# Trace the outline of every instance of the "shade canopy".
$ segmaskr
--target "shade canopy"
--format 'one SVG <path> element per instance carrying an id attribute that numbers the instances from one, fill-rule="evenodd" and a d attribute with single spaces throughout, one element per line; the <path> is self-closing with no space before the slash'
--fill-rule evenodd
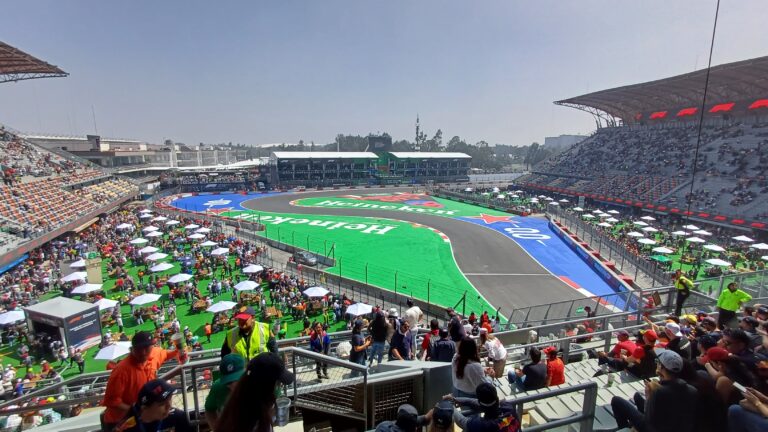
<path id="1" fill-rule="evenodd" d="M 74 272 L 70 274 L 61 278 L 61 282 L 66 282 L 83 281 L 85 280 L 87 276 L 87 272 Z"/>
<path id="2" fill-rule="evenodd" d="M 641 219 L 647 221 L 655 221 L 656 219 L 654 217 L 650 216 L 644 216 L 639 219 Z"/>
<path id="3" fill-rule="evenodd" d="M 128 243 L 133 244 L 141 244 L 148 243 L 148 240 L 143 238 L 137 238 L 132 240 Z"/>
<path id="4" fill-rule="evenodd" d="M 713 251 L 720 252 L 724 252 L 726 249 L 718 245 L 712 244 L 707 244 L 702 247 L 705 249 L 707 249 Z"/>
<path id="5" fill-rule="evenodd" d="M 742 242 L 753 242 L 754 240 L 744 235 L 740 235 L 740 236 L 733 237 L 734 240 Z"/>
<path id="6" fill-rule="evenodd" d="M 258 285 L 255 281 L 246 280 L 240 282 L 233 287 L 238 291 L 246 291 L 255 290 Z"/>
<path id="7" fill-rule="evenodd" d="M 169 263 L 161 263 L 149 268 L 151 272 L 160 272 L 168 270 L 173 268 L 173 265 Z"/>
<path id="8" fill-rule="evenodd" d="M 25 313 L 22 311 L 18 311 L 14 310 L 0 314 L 0 325 L 6 325 L 15 323 L 21 321 L 25 319 Z"/>
<path id="9" fill-rule="evenodd" d="M 168 254 L 157 252 L 159 253 L 154 253 L 146 257 L 147 262 L 148 261 L 158 261 L 164 259 L 168 257 Z"/>
<path id="10" fill-rule="evenodd" d="M 229 253 L 229 249 L 227 248 L 218 248 L 211 251 L 211 255 L 217 256 L 221 255 L 225 255 Z"/>
<path id="11" fill-rule="evenodd" d="M 577 212 L 583 212 L 584 210 L 583 208 L 579 207 L 574 207 L 573 210 Z"/>
<path id="12" fill-rule="evenodd" d="M 674 236 L 684 236 L 689 234 L 685 231 L 675 231 L 671 233 Z"/>
<path id="13" fill-rule="evenodd" d="M 690 224 L 682 227 L 682 228 L 687 230 L 691 230 L 696 231 L 694 230 L 699 230 L 700 228 L 694 225 Z"/>
<path id="14" fill-rule="evenodd" d="M 86 267 L 86 264 L 85 260 L 81 259 L 78 260 L 70 264 L 70 267 L 73 268 L 82 268 Z"/>
<path id="15" fill-rule="evenodd" d="M 675 251 L 671 249 L 666 247 L 661 246 L 659 247 L 654 248 L 651 250 L 658 253 L 667 254 L 672 253 Z"/>
<path id="16" fill-rule="evenodd" d="M 164 221 L 168 220 L 168 218 L 164 216 L 158 216 L 154 218 L 153 217 L 152 221 Z"/>
<path id="17" fill-rule="evenodd" d="M 159 231 L 154 231 L 147 234 L 146 233 L 146 237 L 150 237 L 154 238 L 155 237 L 159 237 L 163 236 L 163 233 Z"/>
<path id="18" fill-rule="evenodd" d="M 721 259 L 707 259 L 706 262 L 715 266 L 723 266 L 727 267 L 733 265 L 729 262 Z"/>
<path id="19" fill-rule="evenodd" d="M 159 229 L 158 227 L 154 226 L 148 226 L 142 229 L 143 232 L 147 232 L 158 231 Z"/>
<path id="20" fill-rule="evenodd" d="M 228 311 L 234 308 L 238 304 L 230 301 L 221 301 L 212 305 L 206 309 L 207 312 L 216 313 Z"/>
<path id="21" fill-rule="evenodd" d="M 165 224 L 167 226 L 172 226 L 180 224 L 180 222 L 176 220 L 168 220 L 170 221 L 166 221 Z"/>
<path id="22" fill-rule="evenodd" d="M 105 298 L 102 298 L 93 304 L 97 305 L 100 311 L 113 308 L 116 307 L 119 302 L 116 300 L 109 299 Z"/>
<path id="23" fill-rule="evenodd" d="M 373 309 L 372 306 L 365 303 L 356 303 L 349 306 L 346 311 L 347 315 L 357 316 L 366 315 L 371 313 Z"/>
<path id="24" fill-rule="evenodd" d="M 248 274 L 253 273 L 257 273 L 263 271 L 263 267 L 259 265 L 253 264 L 251 264 L 242 269 L 241 272 L 244 273 Z"/>
<path id="25" fill-rule="evenodd" d="M 121 230 L 133 228 L 133 225 L 128 223 L 121 223 L 116 226 L 116 229 Z"/>
<path id="26" fill-rule="evenodd" d="M 169 278 L 167 282 L 170 283 L 178 283 L 185 282 L 193 277 L 192 275 L 183 273 L 180 273 Z"/>
<path id="27" fill-rule="evenodd" d="M 750 246 L 750 248 L 752 248 L 760 250 L 768 250 L 768 244 L 764 243 L 758 243 Z"/>
<path id="28" fill-rule="evenodd" d="M 142 254 L 151 254 L 159 251 L 160 249 L 156 247 L 152 246 L 147 246 L 143 248 L 138 251 Z"/>
<path id="29" fill-rule="evenodd" d="M 615 223 L 620 221 L 618 220 L 620 219 L 613 218 L 615 217 L 611 217 L 605 220 L 605 222 Z"/>
<path id="30" fill-rule="evenodd" d="M 130 304 L 135 305 L 142 305 L 158 301 L 162 296 L 158 294 L 143 294 L 136 297 L 130 301 Z"/>
<path id="31" fill-rule="evenodd" d="M 207 233 L 211 232 L 211 229 L 204 227 L 202 228 L 200 228 L 195 231 L 197 233 Z"/>
<path id="32" fill-rule="evenodd" d="M 642 228 L 643 231 L 648 232 L 658 232 L 659 230 L 653 227 L 649 226 Z"/>
<path id="33" fill-rule="evenodd" d="M 656 241 L 651 239 L 645 238 L 640 238 L 638 241 L 639 243 L 647 245 L 652 245 L 657 243 Z"/>
<path id="34" fill-rule="evenodd" d="M 99 350 L 93 359 L 100 360 L 114 360 L 130 353 L 130 342 L 124 343 L 118 343 L 113 344 Z"/>
<path id="35" fill-rule="evenodd" d="M 207 247 L 217 246 L 218 244 L 219 243 L 212 241 L 208 240 L 200 244 L 200 246 Z"/>
<path id="36" fill-rule="evenodd" d="M 698 237 L 690 237 L 688 238 L 685 239 L 689 242 L 696 243 L 705 243 L 706 241 Z"/>
<path id="37" fill-rule="evenodd" d="M 712 234 L 711 232 L 704 230 L 697 230 L 692 233 L 705 236 L 711 236 Z"/>
<path id="38" fill-rule="evenodd" d="M 609 223 L 605 222 L 600 222 L 602 223 L 596 224 L 599 226 L 608 228 L 613 226 Z"/>
<path id="39" fill-rule="evenodd" d="M 183 227 L 186 229 L 196 229 L 200 227 L 199 225 L 195 224 L 190 224 Z"/>
<path id="40" fill-rule="evenodd" d="M 627 233 L 628 236 L 633 237 L 644 237 L 644 234 L 643 234 L 639 232 L 634 231 Z"/>
<path id="41" fill-rule="evenodd" d="M 88 283 L 76 287 L 72 290 L 72 294 L 87 294 L 92 292 L 101 291 L 102 289 L 102 284 L 94 284 Z"/>
<path id="42" fill-rule="evenodd" d="M 205 238 L 205 235 L 200 233 L 196 233 L 189 236 L 187 237 L 190 239 L 196 240 Z"/>
<path id="43" fill-rule="evenodd" d="M 316 286 L 308 288 L 302 292 L 302 293 L 308 297 L 323 297 L 329 293 L 330 292 L 326 289 L 320 286 Z"/>
<path id="44" fill-rule="evenodd" d="M 582 217 L 586 219 L 591 219 L 595 218 L 595 216 L 591 214 L 584 214 Z"/>
<path id="45" fill-rule="evenodd" d="M 655 261 L 664 263 L 672 261 L 671 260 L 671 259 L 663 255 L 654 255 L 649 257 Z"/>

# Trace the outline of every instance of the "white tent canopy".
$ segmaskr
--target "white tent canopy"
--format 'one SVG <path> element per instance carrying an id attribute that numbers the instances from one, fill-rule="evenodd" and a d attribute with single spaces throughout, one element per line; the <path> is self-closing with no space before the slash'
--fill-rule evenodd
<path id="1" fill-rule="evenodd" d="M 263 267 L 259 265 L 253 264 L 247 266 L 240 271 L 243 273 L 257 273 L 263 270 Z"/>
<path id="2" fill-rule="evenodd" d="M 159 253 L 154 253 L 146 257 L 147 262 L 148 261 L 156 261 L 164 259 L 168 257 L 168 254 L 157 252 Z"/>
<path id="3" fill-rule="evenodd" d="M 752 248 L 760 250 L 768 250 L 768 244 L 764 243 L 757 243 L 750 246 L 750 248 Z"/>
<path id="4" fill-rule="evenodd" d="M 713 265 L 718 266 L 725 266 L 727 267 L 733 265 L 729 262 L 721 259 L 707 259 L 706 262 Z"/>
<path id="5" fill-rule="evenodd" d="M 659 230 L 653 227 L 649 226 L 642 228 L 643 231 L 648 232 L 658 232 Z"/>
<path id="6" fill-rule="evenodd" d="M 156 247 L 152 246 L 147 246 L 143 248 L 138 251 L 142 254 L 151 254 L 159 251 L 160 249 Z"/>
<path id="7" fill-rule="evenodd" d="M 619 214 L 620 212 L 616 210 L 610 210 L 606 213 L 613 214 Z"/>
<path id="8" fill-rule="evenodd" d="M 644 216 L 640 218 L 640 219 L 648 221 L 655 221 L 656 219 L 654 217 L 650 216 Z"/>
<path id="9" fill-rule="evenodd" d="M 201 233 L 205 234 L 211 232 L 211 229 L 203 227 L 204 228 L 200 228 L 195 231 L 197 233 Z"/>
<path id="10" fill-rule="evenodd" d="M 168 226 L 178 225 L 180 222 L 176 220 L 170 220 L 165 222 L 165 225 Z"/>
<path id="11" fill-rule="evenodd" d="M 641 232 L 631 231 L 633 232 L 629 232 L 627 235 L 631 237 L 638 237 L 636 238 L 644 237 L 644 234 L 640 233 Z"/>
<path id="12" fill-rule="evenodd" d="M 199 225 L 195 224 L 190 224 L 183 227 L 186 229 L 196 229 L 200 227 Z"/>
<path id="13" fill-rule="evenodd" d="M 200 233 L 196 233 L 189 236 L 188 237 L 189 239 L 198 240 L 196 239 L 201 239 L 205 238 L 205 235 Z"/>
<path id="14" fill-rule="evenodd" d="M 61 282 L 63 282 L 84 281 L 85 280 L 87 276 L 87 272 L 74 272 L 62 278 L 61 277 Z"/>
<path id="15" fill-rule="evenodd" d="M 216 256 L 229 254 L 229 249 L 227 248 L 218 248 L 211 251 L 211 255 Z"/>
<path id="16" fill-rule="evenodd" d="M 583 212 L 584 210 L 583 208 L 579 207 L 574 207 L 573 210 L 577 212 Z"/>
<path id="17" fill-rule="evenodd" d="M 25 312 L 21 311 L 14 310 L 0 314 L 0 325 L 4 325 L 11 324 L 21 321 L 25 319 Z"/>
<path id="18" fill-rule="evenodd" d="M 192 275 L 183 273 L 180 273 L 169 278 L 167 282 L 172 283 L 178 283 L 185 282 L 193 277 Z"/>
<path id="19" fill-rule="evenodd" d="M 72 290 L 72 294 L 85 294 L 102 290 L 102 284 L 94 284 L 88 283 L 76 287 Z"/>
<path id="20" fill-rule="evenodd" d="M 148 226 L 142 229 L 143 232 L 147 232 L 158 231 L 159 229 L 158 227 L 154 226 Z"/>
<path id="21" fill-rule="evenodd" d="M 103 298 L 98 301 L 94 303 L 94 304 L 98 306 L 100 311 L 113 308 L 119 303 L 117 300 L 107 299 L 108 298 Z"/>
<path id="22" fill-rule="evenodd" d="M 80 259 L 70 264 L 70 268 L 84 268 L 86 267 L 86 263 L 84 259 Z"/>
<path id="23" fill-rule="evenodd" d="M 705 243 L 706 241 L 698 237 L 690 237 L 688 238 L 685 239 L 689 242 L 696 243 Z"/>
<path id="24" fill-rule="evenodd" d="M 168 220 L 168 218 L 164 216 L 158 216 L 154 218 L 153 217 L 152 221 L 164 221 Z"/>
<path id="25" fill-rule="evenodd" d="M 648 223 L 641 221 L 636 221 L 635 220 L 634 225 L 641 226 L 643 227 L 648 226 Z"/>
<path id="26" fill-rule="evenodd" d="M 329 293 L 330 292 L 326 289 L 320 286 L 316 286 L 308 288 L 302 292 L 302 293 L 308 297 L 323 297 Z"/>
<path id="27" fill-rule="evenodd" d="M 142 305 L 158 301 L 162 296 L 158 294 L 143 294 L 136 297 L 130 301 L 130 304 L 135 305 Z"/>
<path id="28" fill-rule="evenodd" d="M 147 240 L 143 238 L 137 238 L 132 240 L 128 243 L 133 244 L 139 244 L 148 243 L 148 240 Z"/>
<path id="29" fill-rule="evenodd" d="M 150 271 L 155 272 L 160 272 L 168 270 L 173 268 L 173 265 L 169 263 L 160 263 L 150 268 Z"/>
<path id="30" fill-rule="evenodd" d="M 346 311 L 347 315 L 357 316 L 366 315 L 371 313 L 373 309 L 372 306 L 365 303 L 356 303 L 349 306 Z"/>
<path id="31" fill-rule="evenodd" d="M 683 229 L 695 231 L 695 230 L 699 230 L 700 228 L 694 225 L 690 224 L 682 227 Z"/>
<path id="32" fill-rule="evenodd" d="M 753 242 L 754 240 L 744 235 L 740 235 L 740 236 L 733 237 L 734 240 L 744 242 Z"/>
<path id="33" fill-rule="evenodd" d="M 692 232 L 695 234 L 697 234 L 705 236 L 711 236 L 712 234 L 711 232 L 704 230 L 699 230 Z"/>
<path id="34" fill-rule="evenodd" d="M 130 342 L 124 343 L 118 343 L 113 344 L 99 350 L 93 359 L 100 360 L 114 360 L 118 358 L 126 355 L 130 353 Z"/>
<path id="35" fill-rule="evenodd" d="M 117 231 L 118 230 L 121 230 L 133 228 L 133 225 L 128 223 L 122 223 L 116 226 Z"/>
<path id="36" fill-rule="evenodd" d="M 246 281 L 242 281 L 235 285 L 235 290 L 240 291 L 248 291 L 255 290 L 255 289 L 258 285 L 256 282 L 248 280 L 244 280 Z"/>
<path id="37" fill-rule="evenodd" d="M 147 234 L 146 233 L 146 237 L 159 237 L 163 236 L 163 233 L 159 231 L 154 231 Z"/>
<path id="38" fill-rule="evenodd" d="M 602 223 L 596 224 L 599 226 L 608 228 L 613 226 L 609 223 L 605 222 L 600 222 Z"/>
<path id="39" fill-rule="evenodd" d="M 675 251 L 671 249 L 666 247 L 661 246 L 659 247 L 653 248 L 652 251 L 655 252 L 665 254 L 673 253 Z"/>
<path id="40" fill-rule="evenodd" d="M 212 241 L 208 240 L 204 242 L 199 245 L 203 247 L 208 247 L 217 246 L 218 244 L 219 243 Z"/>
<path id="41" fill-rule="evenodd" d="M 642 238 L 638 240 L 639 243 L 647 245 L 652 245 L 657 243 L 656 241 L 651 239 L 646 238 Z"/>
<path id="42" fill-rule="evenodd" d="M 221 301 L 212 305 L 206 309 L 207 312 L 216 313 L 228 311 L 235 307 L 237 303 L 229 301 Z"/>
<path id="43" fill-rule="evenodd" d="M 675 231 L 671 233 L 674 236 L 684 236 L 689 234 L 685 231 Z"/>
<path id="44" fill-rule="evenodd" d="M 712 244 L 707 244 L 702 247 L 705 249 L 706 249 L 718 252 L 724 252 L 726 249 L 718 245 Z"/>

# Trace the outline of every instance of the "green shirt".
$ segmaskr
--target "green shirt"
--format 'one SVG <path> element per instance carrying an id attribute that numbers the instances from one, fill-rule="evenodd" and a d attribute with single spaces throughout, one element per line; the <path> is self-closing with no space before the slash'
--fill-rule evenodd
<path id="1" fill-rule="evenodd" d="M 742 303 L 749 301 L 752 299 L 751 295 L 743 291 L 738 289 L 733 292 L 726 288 L 721 293 L 718 300 L 717 306 L 722 309 L 734 312 L 738 310 Z"/>
<path id="2" fill-rule="evenodd" d="M 211 387 L 211 389 L 205 401 L 205 412 L 215 412 L 217 415 L 221 413 L 228 397 L 230 393 L 230 389 L 227 384 L 223 384 L 217 380 Z"/>

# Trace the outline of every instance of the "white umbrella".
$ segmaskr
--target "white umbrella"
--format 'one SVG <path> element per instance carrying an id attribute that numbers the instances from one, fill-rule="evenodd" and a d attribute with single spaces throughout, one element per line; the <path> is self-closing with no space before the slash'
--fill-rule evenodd
<path id="1" fill-rule="evenodd" d="M 219 244 L 216 242 L 208 240 L 200 244 L 200 246 L 207 247 L 217 246 Z"/>
<path id="2" fill-rule="evenodd" d="M 246 281 L 242 281 L 235 285 L 235 290 L 240 291 L 247 291 L 254 290 L 258 285 L 256 282 L 248 280 L 244 280 Z"/>
<path id="3" fill-rule="evenodd" d="M 164 259 L 168 257 L 168 254 L 162 253 L 154 253 L 146 257 L 147 262 L 148 261 L 156 261 Z"/>
<path id="4" fill-rule="evenodd" d="M 647 226 L 649 227 L 646 227 L 642 228 L 643 231 L 648 232 L 658 232 L 659 230 L 653 227 Z"/>
<path id="5" fill-rule="evenodd" d="M 653 217 L 649 216 L 644 216 L 640 218 L 640 219 L 648 221 L 653 221 L 657 220 Z"/>
<path id="6" fill-rule="evenodd" d="M 328 294 L 329 292 L 328 290 L 320 286 L 316 286 L 308 288 L 302 292 L 302 293 L 308 297 L 322 297 Z"/>
<path id="7" fill-rule="evenodd" d="M 602 210 L 596 209 L 597 210 L 593 210 L 592 213 L 597 214 L 603 213 L 602 212 Z"/>
<path id="8" fill-rule="evenodd" d="M 168 270 L 173 268 L 173 265 L 169 263 L 161 263 L 149 268 L 153 272 L 160 272 Z"/>
<path id="9" fill-rule="evenodd" d="M 205 236 L 204 234 L 196 233 L 189 236 L 187 237 L 190 239 L 196 240 L 197 239 L 201 239 L 205 238 Z"/>
<path id="10" fill-rule="evenodd" d="M 641 232 L 631 231 L 633 232 L 629 232 L 627 235 L 631 237 L 644 237 L 644 234 L 640 233 Z"/>
<path id="11" fill-rule="evenodd" d="M 70 267 L 73 268 L 82 268 L 86 267 L 86 264 L 84 260 L 82 259 L 80 259 L 70 264 Z"/>
<path id="12" fill-rule="evenodd" d="M 203 227 L 204 228 L 200 228 L 195 231 L 197 233 L 208 233 L 212 230 L 211 229 Z"/>
<path id="13" fill-rule="evenodd" d="M 606 213 L 613 214 L 619 214 L 620 212 L 616 210 L 610 210 Z"/>
<path id="14" fill-rule="evenodd" d="M 570 202 L 566 199 L 560 199 L 559 202 L 563 203 L 567 203 Z"/>
<path id="15" fill-rule="evenodd" d="M 596 217 L 591 214 L 584 214 L 582 217 L 585 219 L 592 219 Z"/>
<path id="16" fill-rule="evenodd" d="M 72 290 L 72 294 L 85 294 L 102 290 L 102 284 L 94 284 L 89 283 L 78 286 Z"/>
<path id="17" fill-rule="evenodd" d="M 161 250 L 156 247 L 152 246 L 147 246 L 143 248 L 138 251 L 142 254 L 149 254 L 157 252 Z"/>
<path id="18" fill-rule="evenodd" d="M 158 231 L 159 229 L 158 227 L 152 226 L 148 226 L 142 229 L 143 232 L 147 232 Z"/>
<path id="19" fill-rule="evenodd" d="M 118 358 L 126 355 L 130 353 L 130 342 L 127 344 L 122 344 L 116 343 L 108 346 L 98 351 L 94 359 L 101 360 L 114 360 Z"/>
<path id="20" fill-rule="evenodd" d="M 675 252 L 671 249 L 666 247 L 660 246 L 662 247 L 657 247 L 652 249 L 652 251 L 659 253 L 666 254 Z"/>
<path id="21" fill-rule="evenodd" d="M 0 325 L 4 325 L 11 324 L 18 322 L 25 319 L 25 315 L 23 311 L 14 310 L 0 314 Z"/>
<path id="22" fill-rule="evenodd" d="M 61 277 L 61 282 L 65 282 L 82 281 L 87 277 L 87 272 L 74 272 L 62 278 Z"/>
<path id="23" fill-rule="evenodd" d="M 692 232 L 695 234 L 697 234 L 705 236 L 711 236 L 712 234 L 712 233 L 705 230 L 699 230 Z"/>
<path id="24" fill-rule="evenodd" d="M 180 222 L 176 220 L 170 220 L 165 222 L 165 225 L 168 226 L 178 225 Z"/>
<path id="25" fill-rule="evenodd" d="M 671 233 L 671 234 L 675 236 L 683 236 L 688 235 L 688 233 L 684 231 L 675 231 Z"/>
<path id="26" fill-rule="evenodd" d="M 510 195 L 511 198 L 519 198 L 519 196 L 515 194 Z"/>
<path id="27" fill-rule="evenodd" d="M 713 265 L 718 266 L 729 266 L 733 265 L 729 262 L 721 259 L 707 259 L 706 262 Z"/>
<path id="28" fill-rule="evenodd" d="M 163 236 L 163 233 L 159 231 L 154 231 L 147 234 L 146 233 L 146 237 L 158 237 Z"/>
<path id="29" fill-rule="evenodd" d="M 768 255 L 764 255 L 766 256 L 761 256 L 761 260 L 762 259 L 766 261 L 768 261 Z"/>
<path id="30" fill-rule="evenodd" d="M 573 210 L 577 212 L 583 212 L 584 210 L 583 208 L 579 207 L 574 207 Z"/>
<path id="31" fill-rule="evenodd" d="M 599 218 L 607 218 L 611 216 L 607 213 L 599 213 L 601 214 L 597 214 Z"/>
<path id="32" fill-rule="evenodd" d="M 641 221 L 636 221 L 635 220 L 634 225 L 645 227 L 649 225 L 648 223 Z"/>
<path id="33" fill-rule="evenodd" d="M 605 222 L 615 223 L 620 221 L 619 220 L 613 217 L 611 217 L 605 220 Z"/>
<path id="34" fill-rule="evenodd" d="M 148 213 L 145 213 L 139 216 L 140 219 L 145 219 L 152 218 L 152 215 Z"/>
<path id="35" fill-rule="evenodd" d="M 184 227 L 186 229 L 196 229 L 200 227 L 199 225 L 194 224 L 190 224 Z"/>
<path id="36" fill-rule="evenodd" d="M 117 306 L 118 302 L 117 300 L 113 300 L 105 298 L 103 298 L 98 301 L 94 303 L 94 304 L 98 306 L 99 310 L 100 311 L 113 308 Z"/>
<path id="37" fill-rule="evenodd" d="M 209 312 L 215 313 L 228 311 L 235 307 L 237 303 L 229 301 L 221 301 L 214 304 L 205 310 Z"/>
<path id="38" fill-rule="evenodd" d="M 116 229 L 120 230 L 133 228 L 133 225 L 131 224 L 126 223 L 122 223 L 118 225 L 117 224 Z"/>
<path id="39" fill-rule="evenodd" d="M 193 276 L 189 274 L 181 273 L 180 273 L 169 278 L 167 282 L 172 283 L 179 283 L 184 282 L 192 278 Z"/>
<path id="40" fill-rule="evenodd" d="M 346 310 L 346 314 L 354 316 L 359 316 L 369 314 L 372 312 L 372 306 L 364 303 L 357 303 L 350 305 Z"/>
<path id="41" fill-rule="evenodd" d="M 252 264 L 247 266 L 240 271 L 243 273 L 257 273 L 263 270 L 263 267 L 259 265 Z"/>
<path id="42" fill-rule="evenodd" d="M 689 242 L 696 243 L 705 243 L 706 241 L 698 237 L 690 237 L 688 238 L 685 239 Z"/>
<path id="43" fill-rule="evenodd" d="M 646 238 L 642 238 L 638 240 L 639 243 L 647 245 L 652 245 L 657 243 L 656 241 L 651 239 Z"/>
<path id="44" fill-rule="evenodd" d="M 602 223 L 596 224 L 599 226 L 609 228 L 607 227 L 611 227 L 613 226 L 609 223 L 605 222 L 600 222 Z"/>
<path id="45" fill-rule="evenodd" d="M 149 209 L 143 209 L 139 212 L 142 213 L 150 213 L 153 211 Z"/>
<path id="46" fill-rule="evenodd" d="M 147 240 L 143 238 L 137 238 L 132 240 L 128 243 L 133 244 L 141 244 L 148 243 L 148 240 Z"/>
<path id="47" fill-rule="evenodd" d="M 724 252 L 725 250 L 726 249 L 718 245 L 712 244 L 706 244 L 708 245 L 704 245 L 703 248 L 706 249 L 718 252 Z"/>
<path id="48" fill-rule="evenodd" d="M 143 294 L 136 297 L 130 301 L 130 304 L 135 305 L 142 305 L 150 303 L 157 301 L 162 297 L 158 294 Z"/>
<path id="49" fill-rule="evenodd" d="M 168 220 L 168 218 L 164 216 L 158 216 L 154 218 L 153 217 L 152 221 L 164 221 Z"/>
<path id="50" fill-rule="evenodd" d="M 552 201 L 548 203 L 549 205 L 558 206 L 559 206 L 559 203 L 554 201 Z"/>
<path id="51" fill-rule="evenodd" d="M 212 251 L 211 250 L 211 255 L 217 256 L 221 255 L 225 255 L 229 253 L 229 249 L 227 248 L 217 248 Z"/>
<path id="52" fill-rule="evenodd" d="M 740 236 L 733 237 L 733 239 L 738 241 L 745 242 L 753 242 L 754 240 L 744 235 L 740 235 Z"/>
<path id="53" fill-rule="evenodd" d="M 758 243 L 750 246 L 750 248 L 758 249 L 759 250 L 768 250 L 768 244 L 762 243 Z"/>
<path id="54" fill-rule="evenodd" d="M 532 203 L 538 203 L 539 201 L 538 199 L 534 198 L 533 198 L 529 201 Z"/>
<path id="55" fill-rule="evenodd" d="M 700 228 L 694 225 L 686 225 L 681 228 L 688 230 L 691 230 L 696 231 L 694 230 L 699 230 Z"/>

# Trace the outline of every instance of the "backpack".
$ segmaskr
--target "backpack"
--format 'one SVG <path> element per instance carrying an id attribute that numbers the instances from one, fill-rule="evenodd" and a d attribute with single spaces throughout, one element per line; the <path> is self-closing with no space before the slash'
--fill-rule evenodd
<path id="1" fill-rule="evenodd" d="M 497 419 L 498 431 L 509 432 L 516 432 L 520 431 L 521 427 L 520 421 L 517 417 L 517 413 L 515 409 L 515 405 L 506 401 L 502 401 L 500 405 L 501 415 Z"/>

